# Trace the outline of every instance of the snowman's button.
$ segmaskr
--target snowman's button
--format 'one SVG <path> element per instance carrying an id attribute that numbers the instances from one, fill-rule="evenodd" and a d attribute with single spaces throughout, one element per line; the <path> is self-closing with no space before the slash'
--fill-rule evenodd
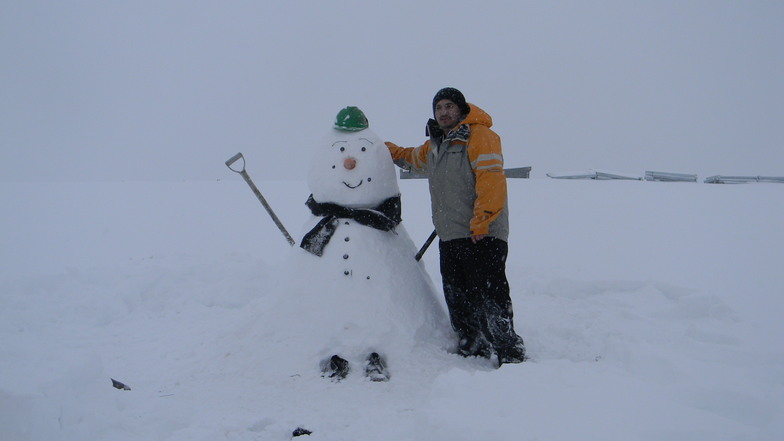
<path id="1" fill-rule="evenodd" d="M 349 221 L 345 221 L 344 224 L 346 225 L 350 225 L 350 222 Z"/>
<path id="2" fill-rule="evenodd" d="M 346 242 L 350 241 L 350 239 L 348 236 L 344 238 L 345 243 Z"/>
<path id="3" fill-rule="evenodd" d="M 343 274 L 348 276 L 350 273 L 350 271 L 346 270 L 343 272 L 345 273 Z"/>
<path id="4" fill-rule="evenodd" d="M 344 254 L 343 257 L 343 259 L 348 259 L 349 257 L 349 255 L 348 254 Z"/>

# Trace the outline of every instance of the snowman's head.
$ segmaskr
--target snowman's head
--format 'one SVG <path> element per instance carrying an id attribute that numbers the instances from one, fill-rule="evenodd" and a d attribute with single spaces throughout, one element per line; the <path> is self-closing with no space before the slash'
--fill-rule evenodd
<path id="1" fill-rule="evenodd" d="M 364 127 L 350 122 L 348 129 L 341 127 L 341 116 L 346 109 L 342 110 L 338 115 L 338 121 L 330 132 L 317 147 L 311 161 L 308 176 L 308 184 L 315 200 L 321 203 L 329 202 L 352 208 L 370 208 L 375 207 L 385 200 L 400 194 L 394 166 L 388 149 L 382 140 L 367 127 L 367 122 L 360 110 L 355 108 L 346 108 L 356 110 L 364 121 Z"/>

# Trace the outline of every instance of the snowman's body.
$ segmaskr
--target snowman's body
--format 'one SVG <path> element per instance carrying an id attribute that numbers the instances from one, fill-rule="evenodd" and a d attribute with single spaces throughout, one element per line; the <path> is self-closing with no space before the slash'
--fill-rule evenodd
<path id="1" fill-rule="evenodd" d="M 396 358 L 409 355 L 415 347 L 434 345 L 442 350 L 448 345 L 450 326 L 432 283 L 422 264 L 415 260 L 416 247 L 401 223 L 388 231 L 368 226 L 351 217 L 333 217 L 328 231 L 315 228 L 326 217 L 314 216 L 304 226 L 305 236 L 309 234 L 320 242 L 317 253 L 300 248 L 296 249 L 293 263 L 295 282 L 290 284 L 295 298 L 285 304 L 296 306 L 292 344 L 303 338 L 311 343 L 317 342 L 318 353 L 309 355 L 321 359 L 337 354 L 353 363 L 362 363 L 368 353 L 379 352 L 388 358 L 394 367 Z M 315 152 L 307 178 L 313 201 L 376 214 L 379 206 L 388 206 L 398 198 L 400 193 L 393 163 L 385 143 L 368 129 L 358 131 L 333 130 Z M 325 235 L 330 235 L 327 244 L 322 243 Z"/>

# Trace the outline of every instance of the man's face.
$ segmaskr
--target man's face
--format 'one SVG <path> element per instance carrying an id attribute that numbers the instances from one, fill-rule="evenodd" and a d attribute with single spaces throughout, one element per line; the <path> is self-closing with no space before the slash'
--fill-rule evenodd
<path id="1" fill-rule="evenodd" d="M 435 112 L 436 121 L 441 129 L 447 132 L 455 127 L 461 120 L 461 112 L 458 105 L 452 101 L 447 99 L 442 99 L 436 103 Z"/>

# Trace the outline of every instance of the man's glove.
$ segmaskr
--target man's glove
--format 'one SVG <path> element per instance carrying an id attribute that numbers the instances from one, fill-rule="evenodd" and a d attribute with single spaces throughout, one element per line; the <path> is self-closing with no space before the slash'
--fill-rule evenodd
<path id="1" fill-rule="evenodd" d="M 431 118 L 428 121 L 426 127 L 426 136 L 431 136 L 435 138 L 439 138 L 445 136 L 443 131 L 435 120 Z"/>

